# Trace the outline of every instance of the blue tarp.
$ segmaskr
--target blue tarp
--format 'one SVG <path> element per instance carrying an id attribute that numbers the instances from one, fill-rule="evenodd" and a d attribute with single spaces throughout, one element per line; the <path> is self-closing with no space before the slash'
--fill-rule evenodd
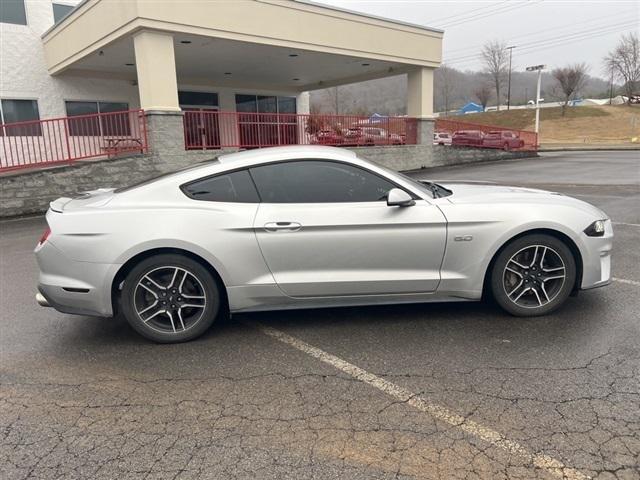
<path id="1" fill-rule="evenodd" d="M 373 113 L 368 119 L 369 123 L 373 123 L 385 121 L 388 117 L 389 116 L 382 115 L 377 113 Z"/>
<path id="2" fill-rule="evenodd" d="M 472 113 L 482 112 L 484 111 L 482 106 L 473 102 L 470 102 L 460 108 L 460 112 L 461 114 Z"/>

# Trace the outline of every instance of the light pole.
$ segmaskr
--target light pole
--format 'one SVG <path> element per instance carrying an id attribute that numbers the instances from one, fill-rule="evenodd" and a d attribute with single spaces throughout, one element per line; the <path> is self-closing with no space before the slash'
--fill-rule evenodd
<path id="1" fill-rule="evenodd" d="M 508 87 L 507 106 L 507 110 L 510 110 L 510 103 L 511 85 L 512 63 L 512 50 L 517 47 L 515 46 L 508 46 L 510 47 L 506 47 L 509 51 L 509 62 L 508 83 Z"/>
<path id="2" fill-rule="evenodd" d="M 535 66 L 526 67 L 526 71 L 537 71 L 538 73 L 537 83 L 536 98 L 536 108 L 535 127 L 535 131 L 537 138 L 539 133 L 539 114 L 540 110 L 539 108 L 541 85 L 541 79 L 542 71 L 547 65 L 537 65 Z"/>

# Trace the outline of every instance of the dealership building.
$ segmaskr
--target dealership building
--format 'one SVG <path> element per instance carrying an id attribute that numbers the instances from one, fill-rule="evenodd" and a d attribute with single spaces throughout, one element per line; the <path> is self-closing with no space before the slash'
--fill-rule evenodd
<path id="1" fill-rule="evenodd" d="M 296 143 L 315 143 L 317 129 L 346 125 L 347 120 L 309 119 L 309 91 L 395 75 L 407 75 L 407 116 L 415 123 L 392 129 L 394 143 L 432 146 L 433 73 L 441 61 L 442 31 L 303 1 L 285 0 L 192 1 L 134 0 L 2 0 L 0 14 L 0 89 L 3 147 L 0 152 L 3 168 L 123 153 L 138 153 L 196 159 L 198 150 L 237 148 Z M 41 120 L 40 125 L 11 124 Z M 32 158 L 23 159 L 26 144 Z M 127 111 L 126 117 L 111 113 Z"/>

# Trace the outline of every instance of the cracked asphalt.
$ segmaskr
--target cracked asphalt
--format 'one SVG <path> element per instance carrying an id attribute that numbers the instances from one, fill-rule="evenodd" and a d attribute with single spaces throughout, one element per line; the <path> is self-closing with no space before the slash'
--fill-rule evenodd
<path id="1" fill-rule="evenodd" d="M 413 305 L 243 314 L 221 322 L 200 340 L 180 345 L 154 345 L 137 336 L 123 320 L 70 316 L 36 306 L 34 298 L 37 273 L 32 250 L 45 225 L 42 217 L 0 223 L 0 478 L 157 479 L 498 479 L 565 478 L 640 479 L 640 163 L 636 152 L 545 153 L 541 158 L 414 172 L 417 177 L 444 180 L 462 179 L 539 187 L 574 195 L 604 209 L 615 221 L 614 277 L 623 281 L 573 297 L 562 310 L 546 318 L 514 319 L 487 303 Z M 413 394 L 402 401 L 351 374 L 265 333 L 261 325 L 275 329 Z M 463 424 L 448 422 L 415 407 L 414 396 L 431 405 L 440 406 L 464 418 Z M 570 469 L 551 469 L 507 447 L 515 443 L 535 455 L 551 458 Z M 468 423 L 502 435 L 495 443 L 460 427 Z"/>

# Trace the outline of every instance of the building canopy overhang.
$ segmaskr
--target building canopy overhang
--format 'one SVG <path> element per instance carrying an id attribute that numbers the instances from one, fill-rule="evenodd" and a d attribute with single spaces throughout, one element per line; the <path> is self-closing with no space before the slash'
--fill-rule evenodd
<path id="1" fill-rule="evenodd" d="M 158 0 L 85 0 L 66 18 L 43 35 L 43 40 L 48 70 L 53 75 L 72 72 L 135 80 L 141 74 L 136 59 L 135 37 L 144 31 L 171 35 L 175 60 L 175 74 L 179 82 L 194 84 L 202 83 L 299 91 L 310 90 L 437 67 L 441 61 L 442 35 L 441 31 L 293 0 L 240 0 L 232 2 L 197 1 L 169 2 Z"/>

